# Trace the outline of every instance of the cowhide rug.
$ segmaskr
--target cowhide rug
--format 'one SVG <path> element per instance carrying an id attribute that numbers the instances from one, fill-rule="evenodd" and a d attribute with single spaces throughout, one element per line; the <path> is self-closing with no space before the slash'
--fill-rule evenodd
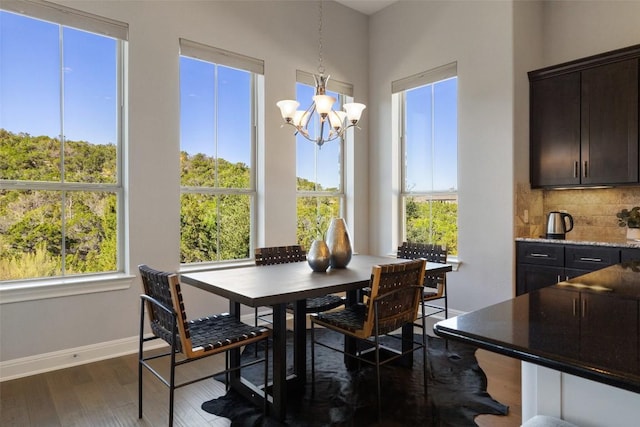
<path id="1" fill-rule="evenodd" d="M 428 371 L 428 395 L 424 397 L 422 355 L 419 351 L 414 354 L 414 366 L 410 368 L 388 364 L 381 367 L 382 409 L 382 422 L 378 423 L 376 402 L 375 367 L 364 364 L 360 370 L 348 371 L 344 366 L 342 354 L 316 345 L 316 367 L 315 394 L 311 393 L 310 352 L 308 348 L 308 375 L 305 390 L 292 393 L 288 400 L 286 422 L 282 423 L 270 417 L 264 419 L 261 408 L 252 405 L 232 389 L 224 396 L 202 403 L 202 410 L 231 419 L 232 427 L 275 426 L 368 426 L 372 425 L 395 426 L 415 426 L 454 427 L 475 426 L 474 417 L 479 414 L 507 415 L 508 407 L 494 400 L 487 392 L 487 378 L 475 359 L 476 347 L 451 341 L 445 346 L 445 340 L 435 337 L 428 337 L 427 367 Z M 263 374 L 263 364 L 258 364 L 242 371 L 245 377 L 259 384 Z M 343 336 L 330 331 L 316 330 L 321 338 L 337 344 L 342 342 Z M 243 362 L 254 359 L 255 348 L 247 345 L 242 354 Z M 290 343 L 288 339 L 288 360 L 292 360 Z"/>

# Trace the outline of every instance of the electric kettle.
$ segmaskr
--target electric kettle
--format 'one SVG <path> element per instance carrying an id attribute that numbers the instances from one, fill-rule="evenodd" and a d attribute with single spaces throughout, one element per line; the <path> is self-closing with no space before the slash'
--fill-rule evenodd
<path id="1" fill-rule="evenodd" d="M 573 218 L 570 214 L 563 212 L 553 211 L 548 213 L 547 217 L 546 232 L 546 239 L 565 239 L 566 233 L 572 230 L 574 225 Z"/>

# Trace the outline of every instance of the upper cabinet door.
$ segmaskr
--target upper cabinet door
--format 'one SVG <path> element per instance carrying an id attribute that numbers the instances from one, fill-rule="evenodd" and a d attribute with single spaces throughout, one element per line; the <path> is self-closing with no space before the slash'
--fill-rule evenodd
<path id="1" fill-rule="evenodd" d="M 580 183 L 580 73 L 576 72 L 556 76 L 530 82 L 530 177 L 532 187 L 537 187 L 555 185 L 575 185 Z"/>
<path id="2" fill-rule="evenodd" d="M 530 179 L 532 188 L 640 184 L 639 151 L 639 91 L 640 45 L 636 45 L 529 72 L 530 88 Z"/>
<path id="3" fill-rule="evenodd" d="M 581 180 L 583 184 L 615 184 L 638 183 L 638 59 L 634 59 L 599 66 L 582 71 L 581 100 L 582 121 L 581 134 L 582 174 Z"/>

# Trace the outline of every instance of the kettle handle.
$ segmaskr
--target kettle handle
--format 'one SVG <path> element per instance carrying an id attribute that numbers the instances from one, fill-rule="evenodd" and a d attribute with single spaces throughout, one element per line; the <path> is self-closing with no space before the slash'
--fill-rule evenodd
<path id="1" fill-rule="evenodd" d="M 566 229 L 565 232 L 568 232 L 572 230 L 574 226 L 573 218 L 570 214 L 566 213 L 562 213 L 563 220 L 563 222 L 565 218 L 568 218 L 569 220 L 569 228 Z"/>

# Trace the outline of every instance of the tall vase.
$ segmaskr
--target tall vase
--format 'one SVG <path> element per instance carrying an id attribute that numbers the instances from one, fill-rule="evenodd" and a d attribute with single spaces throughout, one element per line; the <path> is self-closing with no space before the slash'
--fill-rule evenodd
<path id="1" fill-rule="evenodd" d="M 327 232 L 327 242 L 330 253 L 330 266 L 333 268 L 345 268 L 351 260 L 352 250 L 347 227 L 343 218 L 334 218 L 331 222 Z"/>
<path id="2" fill-rule="evenodd" d="M 324 240 L 314 240 L 311 244 L 310 248 L 307 254 L 307 261 L 312 270 L 316 272 L 325 272 L 329 266 L 330 262 L 330 253 L 329 248 L 327 244 Z"/>

